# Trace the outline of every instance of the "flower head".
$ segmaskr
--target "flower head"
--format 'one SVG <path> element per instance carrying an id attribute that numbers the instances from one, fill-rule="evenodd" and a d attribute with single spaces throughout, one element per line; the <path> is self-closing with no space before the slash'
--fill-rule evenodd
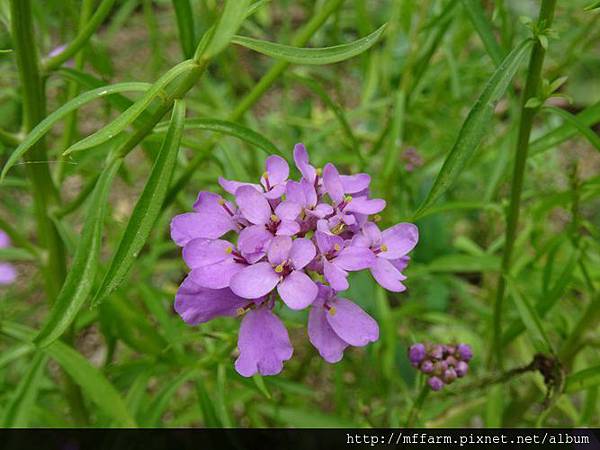
<path id="1" fill-rule="evenodd" d="M 458 378 L 464 377 L 468 371 L 468 362 L 473 356 L 471 348 L 468 344 L 449 345 L 437 344 L 434 345 L 430 344 L 417 343 L 408 348 L 408 356 L 411 364 L 424 374 L 428 375 L 428 383 L 432 390 L 436 391 L 440 390 L 446 385 L 452 384 Z"/>
<path id="2" fill-rule="evenodd" d="M 299 180 L 289 180 L 289 164 L 280 156 L 269 156 L 258 184 L 219 178 L 219 184 L 233 199 L 229 200 L 210 192 L 200 192 L 193 211 L 178 215 L 171 221 L 171 235 L 174 242 L 183 248 L 183 259 L 191 270 L 176 295 L 175 309 L 188 324 L 196 325 L 220 316 L 243 316 L 238 342 L 239 356 L 235 363 L 236 370 L 243 376 L 277 374 L 293 352 L 285 326 L 275 315 L 277 300 L 295 311 L 310 307 L 308 323 L 309 340 L 327 362 L 338 362 L 348 346 L 364 346 L 378 339 L 379 331 L 376 321 L 353 302 L 337 294 L 349 288 L 348 273 L 368 269 L 383 287 L 398 292 L 406 289 L 402 272 L 410 260 L 407 255 L 417 243 L 419 233 L 413 224 L 400 224 L 381 232 L 370 218 L 385 208 L 385 200 L 370 198 L 370 176 L 366 174 L 342 175 L 334 165 L 329 163 L 321 170 L 310 164 L 308 153 L 302 143 L 294 147 L 294 162 L 302 175 Z"/>

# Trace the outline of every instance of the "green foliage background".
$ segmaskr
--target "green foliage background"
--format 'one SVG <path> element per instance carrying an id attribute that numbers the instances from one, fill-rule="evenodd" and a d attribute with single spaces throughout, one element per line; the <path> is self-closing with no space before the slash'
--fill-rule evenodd
<path id="1" fill-rule="evenodd" d="M 0 227 L 11 234 L 14 248 L 0 250 L 0 259 L 14 262 L 20 274 L 16 284 L 0 288 L 0 419 L 3 426 L 226 426 L 256 427 L 403 426 L 413 410 L 420 426 L 600 426 L 600 341 L 600 137 L 600 24 L 598 10 L 586 9 L 591 0 L 558 1 L 551 30 L 536 25 L 541 1 L 527 0 L 273 0 L 269 2 L 198 0 L 0 0 L 0 48 L 14 50 L 0 53 L 0 160 L 6 172 L 0 188 Z M 421 238 L 406 273 L 409 290 L 401 295 L 382 291 L 368 274 L 353 274 L 347 297 L 357 302 L 380 322 L 381 340 L 363 349 L 348 349 L 342 362 L 331 366 L 321 359 L 306 337 L 306 312 L 281 311 L 295 348 L 281 376 L 245 379 L 233 370 L 239 319 L 222 319 L 189 328 L 172 310 L 173 297 L 186 272 L 179 250 L 169 239 L 169 219 L 190 209 L 199 190 L 219 191 L 217 176 L 251 181 L 261 175 L 266 153 L 280 152 L 289 159 L 296 142 L 304 142 L 316 166 L 332 161 L 346 173 L 364 171 L 373 175 L 373 193 L 389 202 L 381 225 L 416 220 Z M 469 375 L 413 409 L 422 381 L 407 361 L 406 348 L 416 341 L 470 343 L 475 354 Z M 512 257 L 502 265 L 511 190 L 515 193 L 514 154 L 525 163 L 525 178 Z M 527 366 L 540 351 L 556 364 L 547 386 L 539 370 L 513 376 L 509 370 Z M 526 110 L 534 112 L 528 158 L 515 151 Z M 527 65 L 531 50 L 546 53 L 540 80 Z M 52 49 L 70 42 L 78 42 L 68 60 L 48 56 Z M 494 309 L 501 272 L 505 277 L 508 292 L 498 311 Z M 404 152 L 413 146 L 423 163 L 408 171 Z M 54 112 L 80 94 L 88 102 L 60 115 Z M 37 123 L 50 115 L 47 134 L 35 142 Z M 533 78 L 536 95 L 521 100 L 527 78 Z M 379 41 L 359 41 L 387 22 Z M 18 70 L 18 61 L 39 62 L 40 70 Z M 301 48 L 324 48 L 342 44 L 349 46 L 317 52 Z M 297 48 L 245 40 L 234 34 Z M 28 20 L 34 42 L 26 41 Z M 81 140 L 100 129 L 93 142 Z M 494 324 L 501 330 L 494 345 Z M 157 95 L 147 96 L 152 83 Z"/>

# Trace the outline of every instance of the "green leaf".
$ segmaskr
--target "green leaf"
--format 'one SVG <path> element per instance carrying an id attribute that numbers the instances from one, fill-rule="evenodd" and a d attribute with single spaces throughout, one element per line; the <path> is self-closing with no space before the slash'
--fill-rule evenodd
<path id="1" fill-rule="evenodd" d="M 272 397 L 270 392 L 265 384 L 264 379 L 262 376 L 257 374 L 252 377 L 255 384 L 258 389 L 267 399 L 271 399 Z"/>
<path id="2" fill-rule="evenodd" d="M 596 0 L 596 1 L 589 5 L 584 8 L 585 11 L 591 11 L 596 9 L 600 9 L 600 0 Z"/>
<path id="3" fill-rule="evenodd" d="M 204 385 L 204 380 L 198 379 L 196 383 L 196 390 L 200 406 L 202 413 L 203 421 L 203 425 L 207 427 L 222 427 L 223 425 L 221 421 L 218 416 L 216 409 Z"/>
<path id="4" fill-rule="evenodd" d="M 575 135 L 578 131 L 577 127 L 571 123 L 567 122 L 543 135 L 530 143 L 530 155 L 536 155 L 560 144 Z M 579 113 L 575 116 L 580 124 L 589 127 L 599 122 L 600 122 L 600 102 L 597 102 Z"/>
<path id="5" fill-rule="evenodd" d="M 301 48 L 259 40 L 242 36 L 235 36 L 232 40 L 233 43 L 240 45 L 271 57 L 291 63 L 301 64 L 318 65 L 337 63 L 351 58 L 362 53 L 367 50 L 375 44 L 381 36 L 386 26 L 385 24 L 374 32 L 362 38 L 350 43 L 330 47 L 320 48 Z"/>
<path id="6" fill-rule="evenodd" d="M 185 58 L 191 58 L 195 48 L 195 32 L 193 11 L 189 0 L 172 0 L 176 16 L 179 35 L 179 39 L 182 49 Z"/>
<path id="7" fill-rule="evenodd" d="M 148 405 L 147 412 L 144 416 L 144 425 L 148 427 L 162 427 L 161 418 L 169 404 L 169 402 L 183 384 L 198 373 L 198 372 L 194 369 L 185 371 L 174 378 L 169 380 L 161 390 L 156 395 L 153 401 Z"/>
<path id="8" fill-rule="evenodd" d="M 20 344 L 12 347 L 8 349 L 3 350 L 0 356 L 0 369 L 13 361 L 25 356 L 34 351 L 35 347 L 30 344 Z"/>
<path id="9" fill-rule="evenodd" d="M 41 330 L 35 340 L 36 344 L 41 347 L 49 345 L 61 336 L 73 320 L 90 293 L 98 270 L 100 249 L 102 241 L 102 233 L 108 200 L 108 194 L 110 190 L 112 180 L 120 165 L 121 160 L 116 160 L 103 171 L 90 201 L 80 241 L 74 257 L 72 266 L 63 285 Z"/>
<path id="10" fill-rule="evenodd" d="M 35 403 L 36 396 L 39 389 L 39 382 L 47 361 L 47 355 L 41 352 L 37 352 L 34 356 L 27 372 L 18 385 L 9 403 L 6 407 L 2 423 L 3 428 L 27 427 L 29 424 L 30 412 Z"/>
<path id="11" fill-rule="evenodd" d="M 504 52 L 498 43 L 496 39 L 491 21 L 487 17 L 480 0 L 461 0 L 465 11 L 480 37 L 488 54 L 496 66 L 500 65 L 504 56 Z"/>
<path id="12" fill-rule="evenodd" d="M 127 427 L 136 427 L 135 422 L 127 409 L 123 399 L 115 388 L 99 370 L 93 366 L 79 353 L 71 347 L 60 341 L 56 341 L 42 350 L 58 363 L 81 388 L 83 392 L 102 411 L 116 422 L 118 426 Z M 4 321 L 0 323 L 0 333 L 21 341 L 30 342 L 35 335 L 35 330 L 13 322 Z"/>
<path id="13" fill-rule="evenodd" d="M 526 40 L 509 54 L 498 67 L 487 83 L 482 93 L 465 120 L 454 145 L 447 157 L 428 195 L 415 214 L 416 218 L 420 217 L 426 210 L 434 204 L 459 177 L 466 164 L 480 144 L 493 117 L 495 106 L 504 94 L 527 52 L 531 44 L 531 40 Z"/>
<path id="14" fill-rule="evenodd" d="M 600 364 L 577 372 L 566 377 L 564 392 L 569 393 L 575 392 L 600 385 Z"/>
<path id="15" fill-rule="evenodd" d="M 196 118 L 185 120 L 184 129 L 192 129 L 216 132 L 236 137 L 250 144 L 255 146 L 269 154 L 277 154 L 285 158 L 287 156 L 279 150 L 273 143 L 262 135 L 248 128 L 229 121 L 213 119 L 201 119 Z M 168 124 L 163 122 L 158 124 L 155 129 L 155 133 L 162 133 L 166 131 Z"/>
<path id="16" fill-rule="evenodd" d="M 591 129 L 582 121 L 575 115 L 563 109 L 555 107 L 549 106 L 543 109 L 553 113 L 561 117 L 568 123 L 577 129 L 588 141 L 597 151 L 600 151 L 600 136 Z"/>
<path id="17" fill-rule="evenodd" d="M 542 100 L 536 97 L 533 97 L 528 99 L 524 106 L 526 108 L 531 109 L 535 109 L 539 107 L 543 104 Z"/>
<path id="18" fill-rule="evenodd" d="M 554 353 L 552 346 L 542 325 L 542 322 L 537 312 L 526 297 L 522 294 L 511 277 L 506 276 L 513 300 L 521 318 L 528 332 L 533 344 L 537 351 L 545 353 Z"/>
<path id="19" fill-rule="evenodd" d="M 152 85 L 141 98 L 137 100 L 134 104 L 108 125 L 93 134 L 74 144 L 66 150 L 63 154 L 67 154 L 99 145 L 111 139 L 121 132 L 139 116 L 143 113 L 146 108 L 150 105 L 155 98 L 161 95 L 168 84 L 181 75 L 191 70 L 196 67 L 196 63 L 188 60 L 177 65 L 171 69 Z"/>
<path id="20" fill-rule="evenodd" d="M 194 59 L 197 60 L 201 57 L 205 59 L 211 58 L 222 51 L 230 42 L 246 17 L 250 0 L 227 0 L 222 13 L 215 28 L 209 30 L 210 36 L 207 43 L 200 43 L 195 55 Z"/>
<path id="21" fill-rule="evenodd" d="M 185 104 L 183 100 L 176 100 L 171 117 L 171 123 L 144 189 L 131 215 L 124 233 L 115 252 L 101 285 L 94 297 L 93 304 L 96 305 L 117 288 L 125 278 L 147 239 L 155 222 L 159 215 L 175 166 L 178 151 L 184 127 L 185 111 Z"/>
<path id="22" fill-rule="evenodd" d="M 110 85 L 100 87 L 86 92 L 69 101 L 49 115 L 34 128 L 11 154 L 2 171 L 0 178 L 0 182 L 4 179 L 9 169 L 13 167 L 18 160 L 26 153 L 51 129 L 53 125 L 72 112 L 97 99 L 122 92 L 141 92 L 146 91 L 151 87 L 150 83 L 132 82 L 130 83 L 121 83 Z"/>

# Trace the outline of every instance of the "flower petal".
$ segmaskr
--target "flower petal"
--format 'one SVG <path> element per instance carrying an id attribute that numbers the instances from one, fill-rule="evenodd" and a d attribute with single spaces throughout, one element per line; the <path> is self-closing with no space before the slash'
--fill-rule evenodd
<path id="1" fill-rule="evenodd" d="M 323 266 L 324 276 L 327 281 L 335 291 L 343 291 L 349 288 L 349 284 L 347 279 L 348 275 L 346 271 L 342 269 L 335 264 L 325 260 L 323 262 Z"/>
<path id="2" fill-rule="evenodd" d="M 369 199 L 366 197 L 354 197 L 344 209 L 344 212 L 354 212 L 368 215 L 375 214 L 381 212 L 385 208 L 386 204 L 385 200 L 381 199 Z"/>
<path id="3" fill-rule="evenodd" d="M 307 200 L 304 191 L 303 185 L 302 183 L 290 180 L 286 185 L 286 200 L 300 205 L 303 207 L 307 205 Z"/>
<path id="4" fill-rule="evenodd" d="M 380 256 L 387 259 L 397 259 L 403 257 L 415 247 L 419 238 L 418 228 L 413 223 L 400 223 L 383 231 L 382 236 L 382 244 L 385 244 L 386 250 L 381 252 Z"/>
<path id="5" fill-rule="evenodd" d="M 214 264 L 224 261 L 226 259 L 232 259 L 231 250 L 233 250 L 233 246 L 230 242 L 223 240 L 215 240 L 199 238 L 200 239 L 195 239 L 186 244 L 182 252 L 184 261 L 191 269 Z"/>
<path id="6" fill-rule="evenodd" d="M 297 310 L 304 309 L 312 303 L 316 297 L 318 292 L 318 288 L 314 281 L 303 272 L 295 270 L 286 277 L 284 279 L 277 287 L 278 292 L 282 299 L 290 309 Z"/>
<path id="7" fill-rule="evenodd" d="M 275 266 L 280 264 L 285 261 L 289 258 L 292 247 L 292 239 L 288 236 L 275 236 L 272 240 L 269 246 L 267 255 L 270 263 Z"/>
<path id="8" fill-rule="evenodd" d="M 6 263 L 0 263 L 0 285 L 7 285 L 12 283 L 16 280 L 17 276 L 17 272 L 15 268 L 12 264 Z"/>
<path id="9" fill-rule="evenodd" d="M 372 275 L 379 284 L 386 289 L 395 292 L 401 292 L 406 290 L 406 286 L 400 281 L 406 279 L 394 266 L 394 265 L 384 258 L 377 257 L 375 263 L 370 269 Z"/>
<path id="10" fill-rule="evenodd" d="M 290 250 L 289 257 L 295 269 L 298 270 L 302 269 L 312 261 L 316 254 L 316 250 L 314 244 L 309 239 L 303 238 L 299 238 L 294 240 Z"/>
<path id="11" fill-rule="evenodd" d="M 306 211 L 310 214 L 314 215 L 315 217 L 322 218 L 332 214 L 333 213 L 333 209 L 330 205 L 326 204 L 319 204 L 315 206 L 315 207 L 312 211 L 310 210 Z"/>
<path id="12" fill-rule="evenodd" d="M 339 173 L 334 165 L 330 163 L 325 165 L 323 172 L 323 184 L 326 191 L 335 204 L 341 204 L 344 198 L 344 190 Z"/>
<path id="13" fill-rule="evenodd" d="M 214 214 L 221 214 L 226 213 L 224 206 L 227 206 L 232 213 L 235 209 L 231 203 L 226 201 L 223 197 L 217 194 L 213 193 L 209 191 L 201 191 L 198 195 L 193 207 L 196 212 L 202 212 Z"/>
<path id="14" fill-rule="evenodd" d="M 295 163 L 298 169 L 302 174 L 303 178 L 310 182 L 310 183 L 314 183 L 316 178 L 316 170 L 313 166 L 309 164 L 309 157 L 304 145 L 300 143 L 295 145 L 293 154 Z"/>
<path id="15" fill-rule="evenodd" d="M 236 316 L 238 309 L 248 304 L 248 300 L 238 297 L 229 289 L 210 289 L 202 287 L 197 284 L 188 276 L 181 285 L 175 297 L 174 309 L 180 315 L 185 322 L 191 325 L 195 325 L 209 321 L 218 316 Z"/>
<path id="16" fill-rule="evenodd" d="M 218 177 L 218 181 L 221 187 L 227 192 L 232 195 L 236 195 L 237 189 L 243 186 L 253 187 L 257 192 L 262 193 L 263 191 L 260 185 L 252 183 L 242 182 L 231 180 L 226 179 L 222 177 Z"/>
<path id="17" fill-rule="evenodd" d="M 281 197 L 285 194 L 286 189 L 286 185 L 285 183 L 281 183 L 272 187 L 272 188 L 263 194 L 267 199 L 272 200 L 277 199 Z"/>
<path id="18" fill-rule="evenodd" d="M 275 211 L 275 215 L 279 218 L 283 220 L 287 220 L 292 221 L 296 219 L 299 215 L 302 209 L 301 205 L 291 201 L 287 200 L 282 202 L 276 207 Z"/>
<path id="19" fill-rule="evenodd" d="M 376 257 L 370 249 L 363 247 L 350 245 L 343 249 L 333 261 L 338 267 L 348 271 L 356 271 L 366 269 L 370 267 L 375 263 Z"/>
<path id="20" fill-rule="evenodd" d="M 199 238 L 218 239 L 229 231 L 236 230 L 236 225 L 232 218 L 224 214 L 212 214 L 204 212 L 200 213 L 192 212 L 178 215 L 173 218 L 171 222 L 171 238 L 178 246 L 184 246 L 192 240 Z"/>
<path id="21" fill-rule="evenodd" d="M 192 269 L 189 276 L 194 282 L 201 286 L 212 289 L 222 289 L 230 286 L 231 278 L 236 274 L 248 266 L 236 262 L 231 259 L 216 264 L 208 265 Z"/>
<path id="22" fill-rule="evenodd" d="M 374 222 L 368 222 L 363 225 L 362 230 L 364 235 L 370 242 L 370 246 L 380 246 L 382 238 L 382 234 L 378 227 Z"/>
<path id="23" fill-rule="evenodd" d="M 254 224 L 266 224 L 271 217 L 272 211 L 267 199 L 253 187 L 247 186 L 241 186 L 236 192 L 236 202 L 243 216 L 249 221 Z"/>
<path id="24" fill-rule="evenodd" d="M 323 304 L 322 300 L 315 302 L 311 307 L 308 319 L 308 333 L 309 339 L 313 346 L 318 350 L 321 357 L 330 363 L 335 363 L 342 360 L 344 349 L 349 345 L 338 337 L 329 324 L 326 318 L 328 313 Z"/>
<path id="25" fill-rule="evenodd" d="M 285 236 L 292 236 L 296 234 L 300 231 L 300 225 L 295 221 L 285 220 L 281 220 L 277 228 L 276 235 Z"/>
<path id="26" fill-rule="evenodd" d="M 0 230 L 0 249 L 2 248 L 6 248 L 10 247 L 11 243 L 10 238 L 7 233 L 2 230 Z"/>
<path id="27" fill-rule="evenodd" d="M 266 163 L 266 172 L 268 175 L 268 179 L 270 186 L 274 186 L 284 182 L 288 179 L 289 173 L 289 167 L 287 161 L 281 157 L 276 155 L 272 155 L 267 158 Z"/>
<path id="28" fill-rule="evenodd" d="M 273 236 L 270 232 L 265 229 L 264 225 L 253 225 L 242 230 L 238 238 L 237 246 L 244 258 L 250 263 L 254 263 L 263 257 L 266 253 Z"/>
<path id="29" fill-rule="evenodd" d="M 345 243 L 341 237 L 334 235 L 325 233 L 321 231 L 317 230 L 315 233 L 315 237 L 320 254 L 325 255 L 336 251 L 336 245 L 341 249 Z"/>
<path id="30" fill-rule="evenodd" d="M 336 334 L 344 341 L 353 346 L 363 346 L 371 342 L 377 341 L 379 337 L 379 328 L 377 322 L 357 305 L 350 301 L 343 298 L 338 298 L 331 304 L 335 309 L 333 314 L 330 313 L 326 315 L 326 319 Z"/>
<path id="31" fill-rule="evenodd" d="M 359 173 L 352 175 L 342 175 L 340 176 L 343 187 L 346 194 L 352 194 L 360 192 L 368 188 L 371 181 L 370 175 L 363 173 Z"/>
<path id="32" fill-rule="evenodd" d="M 248 311 L 242 321 L 238 339 L 238 347 L 240 354 L 235 363 L 236 371 L 246 378 L 259 373 L 263 375 L 277 375 L 283 368 L 283 361 L 289 360 L 293 354 L 293 350 L 288 333 L 283 323 L 267 307 L 258 307 L 257 309 Z"/>
<path id="33" fill-rule="evenodd" d="M 248 266 L 240 271 L 231 278 L 230 285 L 231 290 L 238 296 L 250 299 L 260 298 L 272 291 L 279 282 L 279 275 L 275 272 L 270 264 L 266 262 L 261 262 L 256 264 Z"/>

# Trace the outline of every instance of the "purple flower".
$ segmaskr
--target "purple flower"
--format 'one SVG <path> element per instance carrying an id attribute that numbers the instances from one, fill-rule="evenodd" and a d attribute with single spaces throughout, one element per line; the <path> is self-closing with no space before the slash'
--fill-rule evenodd
<path id="1" fill-rule="evenodd" d="M 319 284 L 319 293 L 310 310 L 308 322 L 308 333 L 310 341 L 317 349 L 322 357 L 328 362 L 333 363 L 340 361 L 343 356 L 343 352 L 347 346 L 364 346 L 371 342 L 377 341 L 379 337 L 379 329 L 375 320 L 354 303 L 346 299 L 337 297 L 334 290 L 324 285 Z"/>
<path id="2" fill-rule="evenodd" d="M 459 361 L 456 366 L 455 370 L 458 377 L 462 377 L 466 375 L 468 371 L 468 364 L 464 361 Z"/>
<path id="3" fill-rule="evenodd" d="M 12 264 L 0 262 L 0 285 L 5 285 L 12 284 L 16 280 L 17 274 L 15 267 Z M 0 248 L 7 248 L 11 246 L 10 238 L 4 231 L 0 230 Z"/>
<path id="4" fill-rule="evenodd" d="M 233 292 L 241 297 L 251 299 L 263 297 L 276 288 L 283 301 L 292 309 L 302 309 L 310 305 L 318 294 L 317 284 L 301 270 L 314 258 L 316 251 L 314 245 L 310 240 L 303 238 L 293 240 L 288 236 L 276 236 L 271 243 L 267 255 L 269 260 L 248 266 L 237 273 L 232 277 L 230 286 Z"/>
<path id="5" fill-rule="evenodd" d="M 425 358 L 426 354 L 426 350 L 425 345 L 421 343 L 413 344 L 409 349 L 409 360 L 416 368 L 420 362 Z"/>
<path id="6" fill-rule="evenodd" d="M 184 246 L 191 241 L 198 238 L 218 239 L 226 233 L 230 231 L 237 231 L 240 227 L 240 223 L 241 219 L 236 209 L 231 203 L 224 200 L 221 196 L 208 192 L 200 192 L 194 206 L 195 212 L 181 214 L 174 217 L 171 223 L 171 238 L 178 246 Z"/>
<path id="7" fill-rule="evenodd" d="M 332 288 L 339 292 L 348 289 L 349 285 L 347 279 L 348 275 L 348 271 L 357 271 L 369 268 L 373 263 L 375 258 L 370 250 L 364 247 L 354 246 L 350 243 L 346 244 L 341 237 L 329 235 L 319 231 L 318 230 L 315 234 L 324 276 L 326 280 Z"/>
<path id="8" fill-rule="evenodd" d="M 418 241 L 418 230 L 415 225 L 408 223 L 400 223 L 381 232 L 375 223 L 371 222 L 367 222 L 363 227 L 363 232 L 362 236 L 358 235 L 355 239 L 355 244 L 370 248 L 376 258 L 375 262 L 370 268 L 371 273 L 377 282 L 386 289 L 396 292 L 403 292 L 406 288 L 402 282 L 407 278 L 401 272 L 407 263 L 407 259 L 406 254 L 412 250 L 416 245 Z"/>
<path id="9" fill-rule="evenodd" d="M 418 232 L 413 224 L 400 224 L 381 232 L 368 217 L 384 210 L 385 200 L 369 198 L 370 175 L 365 174 L 341 175 L 333 164 L 327 163 L 322 171 L 311 165 L 305 147 L 298 143 L 294 149 L 294 161 L 302 175 L 300 180 L 290 180 L 288 163 L 277 155 L 266 159 L 266 169 L 257 184 L 219 178 L 219 183 L 235 200 L 230 201 L 210 192 L 200 192 L 192 212 L 177 215 L 171 222 L 171 237 L 182 248 L 183 258 L 190 271 L 176 294 L 175 309 L 188 324 L 196 325 L 220 316 L 244 315 L 238 339 L 239 358 L 235 362 L 236 370 L 243 376 L 276 374 L 282 370 L 283 362 L 291 357 L 292 349 L 286 329 L 274 313 L 274 306 L 279 299 L 291 309 L 298 310 L 311 306 L 308 323 L 309 339 L 324 359 L 330 362 L 340 361 L 347 346 L 364 346 L 379 339 L 378 323 L 350 300 L 338 297 L 337 293 L 349 288 L 348 272 L 369 269 L 380 284 L 389 290 L 404 291 L 402 272 L 409 262 L 408 252 L 417 244 Z M 426 358 L 416 364 L 424 372 L 428 371 L 441 376 L 450 366 Z"/>
<path id="10" fill-rule="evenodd" d="M 277 375 L 283 368 L 283 361 L 289 360 L 294 352 L 286 328 L 279 318 L 277 318 L 267 306 L 262 305 L 257 308 L 247 312 L 241 324 L 238 341 L 239 356 L 235 362 L 235 368 L 242 376 L 249 377 L 257 373 L 264 375 Z"/>
<path id="11" fill-rule="evenodd" d="M 471 359 L 473 355 L 471 347 L 467 344 L 459 344 L 457 347 L 457 352 L 461 360 L 467 362 Z"/>
<path id="12" fill-rule="evenodd" d="M 441 390 L 444 386 L 444 382 L 439 378 L 436 376 L 432 376 L 427 381 L 429 385 L 433 391 L 437 391 Z"/>

